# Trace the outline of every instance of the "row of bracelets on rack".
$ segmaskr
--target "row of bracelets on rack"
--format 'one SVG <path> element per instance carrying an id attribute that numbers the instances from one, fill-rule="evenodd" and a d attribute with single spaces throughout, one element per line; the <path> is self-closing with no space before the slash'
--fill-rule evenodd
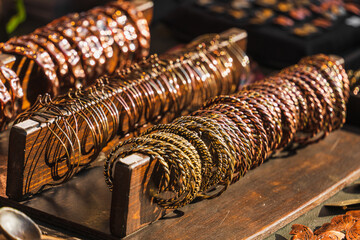
<path id="1" fill-rule="evenodd" d="M 75 13 L 59 18 L 27 35 L 12 38 L 4 43 L 0 43 L 0 52 L 16 56 L 16 60 L 12 67 L 6 71 L 11 72 L 11 76 L 0 76 L 6 84 L 0 84 L 0 99 L 1 107 L 0 112 L 4 112 L 5 106 L 10 107 L 11 113 L 3 117 L 7 120 L 11 120 L 21 109 L 23 93 L 30 102 L 34 102 L 38 94 L 49 93 L 52 97 L 71 88 L 76 88 L 94 83 L 97 77 L 107 74 L 113 74 L 115 70 L 128 67 L 134 62 L 140 60 L 149 54 L 150 40 L 150 34 L 148 24 L 141 11 L 137 11 L 132 2 L 118 1 L 109 3 L 105 6 L 95 8 L 83 13 Z M 15 76 L 17 80 L 16 85 L 18 92 L 14 95 L 11 81 Z M 9 94 L 14 96 L 9 100 Z"/>
<path id="2" fill-rule="evenodd" d="M 345 121 L 346 108 L 345 104 L 349 96 L 349 81 L 344 69 L 331 58 L 325 55 L 317 55 L 303 58 L 298 64 L 287 68 L 275 75 L 253 84 L 245 86 L 236 94 L 216 97 L 209 101 L 199 110 L 188 116 L 179 117 L 169 124 L 161 124 L 150 128 L 138 137 L 125 140 L 112 150 L 106 161 L 104 170 L 107 183 L 112 190 L 113 169 L 117 160 L 136 153 L 147 155 L 159 162 L 161 171 L 156 173 L 161 174 L 159 185 L 154 194 L 157 203 L 164 208 L 177 208 L 185 205 L 197 198 L 211 198 L 219 195 L 227 188 L 229 184 L 236 181 L 250 169 L 260 165 L 270 154 L 287 146 L 291 143 L 307 144 L 319 140 L 330 132 L 342 126 Z"/>
<path id="3" fill-rule="evenodd" d="M 124 70 L 118 71 L 110 77 L 102 77 L 97 84 L 85 90 L 80 89 L 51 100 L 48 95 L 38 98 L 37 102 L 27 111 L 19 115 L 15 123 L 21 122 L 28 119 L 45 122 L 49 119 L 56 119 L 47 126 L 51 132 L 45 140 L 46 144 L 34 145 L 35 149 L 31 149 L 32 152 L 40 152 L 35 157 L 41 157 L 41 147 L 45 146 L 54 154 L 43 152 L 50 156 L 47 160 L 47 167 L 51 168 L 52 178 L 62 182 L 69 178 L 83 166 L 89 164 L 116 135 L 124 136 L 128 133 L 131 133 L 145 125 L 154 124 L 165 121 L 169 122 L 182 113 L 194 108 L 198 110 L 202 103 L 215 96 L 236 92 L 240 84 L 244 84 L 249 75 L 249 60 L 238 44 L 230 38 L 219 35 L 212 35 L 197 40 L 184 48 L 160 57 L 154 55 Z M 35 158 L 31 161 L 42 161 Z M 37 162 L 35 166 L 41 166 Z"/>

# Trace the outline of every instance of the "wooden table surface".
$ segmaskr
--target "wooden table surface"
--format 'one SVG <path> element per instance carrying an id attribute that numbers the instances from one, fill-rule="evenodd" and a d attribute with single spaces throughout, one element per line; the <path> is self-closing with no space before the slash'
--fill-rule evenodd
<path id="1" fill-rule="evenodd" d="M 360 177 L 360 129 L 348 127 L 330 134 L 327 138 L 317 143 L 298 150 L 291 156 L 274 158 L 270 159 L 261 166 L 247 173 L 245 177 L 233 185 L 222 195 L 216 199 L 199 201 L 182 208 L 177 211 L 129 236 L 125 239 L 262 239 L 322 202 L 353 181 Z M 21 203 L 22 209 L 32 217 L 55 227 L 60 228 L 59 232 L 70 232 L 70 236 L 81 236 L 85 239 L 107 239 L 111 238 L 109 231 L 109 218 L 111 194 L 105 186 L 101 165 L 85 171 L 76 178 L 61 186 L 45 192 L 26 202 Z M 5 157 L 2 161 L 0 179 L 4 178 Z"/>

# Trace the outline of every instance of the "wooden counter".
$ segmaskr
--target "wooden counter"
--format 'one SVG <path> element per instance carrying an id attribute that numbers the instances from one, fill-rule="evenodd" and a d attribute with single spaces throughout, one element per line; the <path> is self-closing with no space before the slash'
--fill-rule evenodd
<path id="1" fill-rule="evenodd" d="M 360 177 L 360 130 L 351 127 L 347 127 L 330 134 L 327 138 L 317 143 L 298 150 L 291 156 L 272 158 L 259 167 L 247 173 L 245 177 L 238 182 L 230 186 L 226 192 L 216 199 L 200 201 L 189 205 L 130 235 L 125 239 L 258 239 L 262 239 L 330 197 L 349 183 Z M 102 173 L 101 165 L 83 172 L 77 177 L 67 183 L 43 193 L 26 202 L 21 203 L 22 209 L 34 218 L 58 227 L 62 227 L 64 232 L 69 231 L 83 235 L 85 239 L 110 239 L 109 222 L 111 195 L 106 187 Z M 9 204 L 9 199 L 2 199 L 2 204 Z"/>

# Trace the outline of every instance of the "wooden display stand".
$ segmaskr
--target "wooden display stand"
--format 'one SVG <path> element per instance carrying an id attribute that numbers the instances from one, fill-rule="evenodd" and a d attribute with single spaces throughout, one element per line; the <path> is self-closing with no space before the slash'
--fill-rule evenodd
<path id="1" fill-rule="evenodd" d="M 262 239 L 319 204 L 353 181 L 360 177 L 360 152 L 358 148 L 360 141 L 359 129 L 350 128 L 346 130 L 339 130 L 329 135 L 326 139 L 297 151 L 290 157 L 270 159 L 261 166 L 249 172 L 239 182 L 232 184 L 226 192 L 218 198 L 193 203 L 180 209 L 185 216 L 179 217 L 167 217 L 133 234 L 128 238 L 141 239 L 230 239 L 234 238 L 245 239 Z M 151 173 L 156 160 L 150 161 L 150 157 L 138 155 L 133 155 L 117 161 L 114 173 L 114 184 L 111 208 L 110 229 L 113 235 L 123 237 L 155 221 L 165 214 L 165 210 L 159 208 L 154 202 L 150 194 L 151 190 L 150 183 L 155 180 Z"/>

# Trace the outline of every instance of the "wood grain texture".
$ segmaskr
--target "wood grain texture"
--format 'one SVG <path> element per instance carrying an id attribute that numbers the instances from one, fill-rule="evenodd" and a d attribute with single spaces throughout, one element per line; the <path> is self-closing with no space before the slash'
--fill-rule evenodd
<path id="1" fill-rule="evenodd" d="M 243 179 L 229 187 L 225 193 L 216 199 L 200 201 L 182 208 L 183 216 L 179 217 L 166 217 L 131 235 L 126 239 L 243 239 L 262 239 L 330 197 L 349 183 L 360 177 L 360 135 L 342 129 L 333 133 L 323 141 L 306 147 L 297 151 L 295 155 L 289 157 L 271 159 L 256 169 L 248 173 Z M 113 201 L 112 206 L 114 211 L 117 203 Z M 144 206 L 139 202 L 130 204 L 139 204 L 139 208 Z M 116 221 L 109 224 L 117 226 Z"/>
<path id="2" fill-rule="evenodd" d="M 117 188 L 113 189 L 112 200 L 113 205 L 110 217 L 110 230 L 114 235 L 122 237 L 126 236 L 158 219 L 164 215 L 165 211 L 159 208 L 150 196 L 151 183 L 150 179 L 155 179 L 156 177 L 151 175 L 157 171 L 154 171 L 157 161 L 151 161 L 148 156 L 134 154 L 120 161 L 116 166 L 116 172 L 118 177 L 114 179 L 116 183 Z M 141 205 L 137 205 L 140 201 Z"/>

